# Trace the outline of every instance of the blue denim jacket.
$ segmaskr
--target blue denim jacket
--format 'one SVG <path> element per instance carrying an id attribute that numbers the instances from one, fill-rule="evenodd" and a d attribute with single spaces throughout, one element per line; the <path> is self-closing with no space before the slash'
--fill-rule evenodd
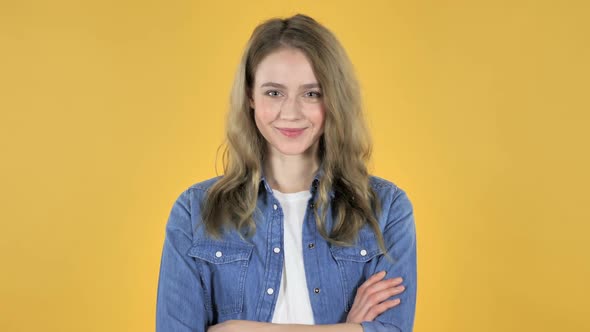
<path id="1" fill-rule="evenodd" d="M 177 331 L 206 331 L 208 327 L 232 319 L 271 322 L 280 284 L 283 264 L 283 250 L 273 250 L 283 246 L 283 211 L 266 180 L 262 175 L 255 217 L 256 231 L 252 238 L 245 241 L 234 231 L 227 233 L 221 241 L 212 239 L 206 235 L 200 219 L 200 204 L 208 189 L 219 177 L 194 184 L 181 193 L 173 205 L 167 222 L 158 282 L 156 312 L 156 330 L 160 332 Z M 378 219 L 387 249 L 393 261 L 387 260 L 380 249 L 373 231 L 367 226 L 361 229 L 358 242 L 353 247 L 342 247 L 329 244 L 317 231 L 312 209 L 317 198 L 315 194 L 321 171 L 317 171 L 310 189 L 312 194 L 305 216 L 303 228 L 304 267 L 315 324 L 331 324 L 344 322 L 353 303 L 356 290 L 368 277 L 382 270 L 387 270 L 386 278 L 402 277 L 405 291 L 391 298 L 401 298 L 401 303 L 378 316 L 373 321 L 361 323 L 364 332 L 397 331 L 412 331 L 415 313 L 417 288 L 416 235 L 412 203 L 404 191 L 391 182 L 375 176 L 370 177 L 371 184 L 382 202 L 382 212 Z M 331 228 L 332 214 L 328 208 L 326 224 Z"/>

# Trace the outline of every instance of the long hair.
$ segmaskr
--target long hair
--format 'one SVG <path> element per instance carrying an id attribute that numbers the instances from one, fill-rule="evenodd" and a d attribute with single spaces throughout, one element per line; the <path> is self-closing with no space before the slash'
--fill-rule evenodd
<path id="1" fill-rule="evenodd" d="M 233 82 L 226 128 L 226 144 L 223 154 L 224 175 L 209 188 L 207 197 L 203 204 L 202 217 L 207 233 L 218 239 L 226 228 L 233 228 L 251 235 L 255 230 L 254 214 L 256 209 L 263 162 L 266 151 L 266 141 L 258 130 L 254 120 L 254 111 L 248 102 L 252 94 L 256 68 L 266 55 L 283 48 L 294 48 L 303 52 L 310 62 L 323 94 L 323 101 L 326 114 L 323 134 L 320 139 L 318 152 L 323 172 L 317 188 L 318 200 L 313 209 L 318 232 L 330 243 L 338 245 L 351 245 L 356 239 L 361 228 L 368 223 L 376 235 L 379 246 L 386 253 L 383 239 L 377 220 L 381 208 L 377 196 L 370 186 L 367 165 L 371 155 L 372 144 L 363 115 L 359 85 L 352 65 L 345 51 L 333 33 L 309 16 L 298 14 L 285 19 L 275 18 L 266 21 L 256 27 L 247 43 Z M 334 218 L 332 228 L 328 230 L 325 222 L 327 210 L 330 205 L 330 190 L 334 190 L 331 206 Z"/>

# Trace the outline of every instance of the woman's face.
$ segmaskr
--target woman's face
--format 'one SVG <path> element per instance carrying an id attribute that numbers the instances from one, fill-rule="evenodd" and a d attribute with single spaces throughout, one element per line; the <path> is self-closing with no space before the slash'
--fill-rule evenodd
<path id="1" fill-rule="evenodd" d="M 314 74 L 311 64 L 300 50 L 289 48 L 279 50 L 271 53 L 260 62 L 255 73 L 255 78 L 250 105 L 254 110 L 255 121 L 258 129 L 268 143 L 269 153 L 287 155 L 313 155 L 317 150 L 319 139 L 323 133 L 325 114 L 321 90 Z"/>

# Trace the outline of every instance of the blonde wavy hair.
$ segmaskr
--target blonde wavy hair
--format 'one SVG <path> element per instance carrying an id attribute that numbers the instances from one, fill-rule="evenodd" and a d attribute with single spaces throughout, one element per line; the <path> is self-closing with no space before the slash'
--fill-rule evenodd
<path id="1" fill-rule="evenodd" d="M 379 246 L 386 253 L 384 242 L 377 220 L 381 208 L 377 196 L 370 186 L 367 165 L 371 155 L 372 144 L 363 115 L 359 85 L 352 65 L 345 51 L 333 33 L 310 17 L 301 13 L 285 19 L 277 18 L 269 19 L 256 27 L 247 43 L 236 73 L 230 97 L 230 106 L 227 119 L 225 148 L 223 154 L 224 175 L 210 187 L 202 208 L 202 217 L 207 233 L 214 238 L 219 238 L 227 227 L 242 231 L 251 236 L 255 230 L 254 214 L 256 210 L 263 163 L 266 151 L 266 141 L 258 130 L 254 120 L 254 110 L 250 107 L 249 100 L 253 91 L 254 75 L 259 64 L 265 56 L 282 48 L 295 48 L 303 52 L 309 60 L 322 91 L 325 110 L 324 132 L 320 139 L 318 153 L 323 173 L 317 188 L 318 200 L 313 209 L 318 232 L 329 242 L 336 245 L 351 245 L 356 239 L 360 229 L 368 223 L 376 235 Z M 325 220 L 330 198 L 330 190 L 334 190 L 335 195 L 331 203 L 334 220 L 332 229 L 326 229 Z"/>

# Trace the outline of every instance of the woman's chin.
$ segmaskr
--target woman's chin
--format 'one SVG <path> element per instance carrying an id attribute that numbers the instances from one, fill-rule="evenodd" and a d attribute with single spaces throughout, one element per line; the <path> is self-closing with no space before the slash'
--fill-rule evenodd
<path id="1" fill-rule="evenodd" d="M 302 155 L 306 153 L 309 150 L 310 146 L 304 146 L 298 145 L 300 146 L 275 146 L 275 151 L 283 155 L 290 156 Z"/>

